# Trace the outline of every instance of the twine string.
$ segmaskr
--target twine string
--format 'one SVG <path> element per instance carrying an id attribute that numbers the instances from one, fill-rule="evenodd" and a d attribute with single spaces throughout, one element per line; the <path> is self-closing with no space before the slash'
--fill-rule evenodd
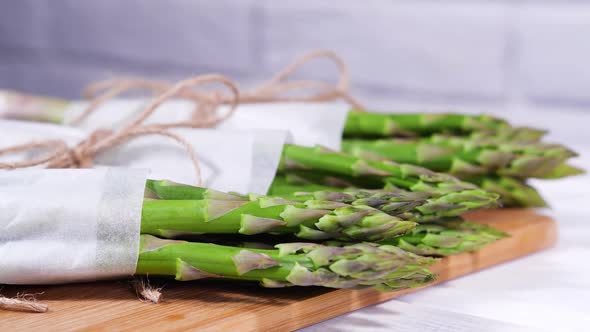
<path id="1" fill-rule="evenodd" d="M 220 75 L 204 75 L 183 80 L 170 87 L 150 102 L 136 119 L 130 124 L 117 131 L 106 129 L 98 129 L 91 133 L 88 137 L 73 148 L 69 148 L 66 142 L 62 140 L 35 141 L 10 147 L 0 149 L 0 155 L 44 149 L 49 151 L 45 156 L 22 162 L 10 162 L 0 163 L 0 169 L 12 169 L 43 165 L 47 168 L 83 168 L 92 167 L 95 157 L 100 153 L 138 137 L 149 135 L 156 135 L 170 138 L 184 147 L 194 167 L 198 186 L 202 184 L 202 175 L 197 155 L 190 143 L 179 135 L 172 133 L 169 129 L 185 127 L 197 128 L 213 126 L 229 117 L 235 110 L 239 102 L 239 91 L 236 85 L 230 80 Z M 227 86 L 232 93 L 231 106 L 226 113 L 205 117 L 200 120 L 183 121 L 172 123 L 144 124 L 147 119 L 164 103 L 170 99 L 180 97 L 197 102 L 201 99 L 195 98 L 195 94 L 187 91 L 201 85 L 217 82 Z M 114 89 L 110 89 L 100 97 L 116 95 L 131 85 L 116 85 Z M 159 85 L 158 89 L 164 87 Z"/>
<path id="2" fill-rule="evenodd" d="M 83 95 L 91 101 L 82 113 L 70 121 L 70 125 L 77 125 L 102 105 L 106 102 L 132 89 L 139 89 L 151 90 L 153 94 L 163 91 L 162 88 L 165 85 L 158 86 L 157 83 L 162 83 L 168 85 L 170 84 L 164 82 L 136 80 L 125 78 L 121 78 L 116 80 L 118 82 L 106 81 L 93 83 L 84 89 Z M 103 92 L 100 95 L 96 96 L 99 92 Z"/>
<path id="3" fill-rule="evenodd" d="M 232 115 L 235 111 L 240 101 L 240 93 L 236 85 L 228 79 L 220 75 L 212 74 L 214 75 L 206 75 L 181 81 L 171 87 L 154 99 L 138 117 L 130 124 L 125 128 L 130 128 L 141 124 L 159 108 L 164 103 L 176 97 L 193 100 L 197 105 L 218 100 L 217 94 L 211 96 L 203 97 L 197 92 L 188 90 L 190 88 L 207 83 L 217 82 L 222 84 L 229 88 L 232 94 L 228 98 L 228 102 L 230 106 L 229 110 L 222 114 L 207 114 L 208 116 L 201 121 L 197 121 L 191 120 L 165 124 L 160 124 L 161 128 L 178 127 L 184 127 L 199 128 L 212 127 L 223 121 Z M 214 110 L 218 109 L 215 106 Z"/>
<path id="4" fill-rule="evenodd" d="M 34 295 L 28 294 L 20 294 L 13 298 L 8 298 L 0 295 L 0 309 L 3 310 L 38 313 L 44 313 L 48 311 L 48 305 L 41 303 L 36 300 Z"/>
<path id="5" fill-rule="evenodd" d="M 335 91 L 347 92 L 349 90 L 350 78 L 348 67 L 344 62 L 335 52 L 328 50 L 315 50 L 301 56 L 281 70 L 269 80 L 253 90 L 250 94 L 245 94 L 255 98 L 259 98 L 264 99 L 264 97 L 276 96 L 293 90 L 311 88 L 318 83 L 324 83 L 323 89 L 327 89 L 327 93 L 332 93 Z M 320 81 L 301 80 L 287 81 L 291 77 L 305 65 L 314 60 L 324 58 L 332 61 L 336 64 L 339 75 L 338 81 L 335 85 Z M 330 94 L 322 94 L 320 88 L 320 92 L 307 98 L 316 99 L 325 99 L 324 95 L 330 97 Z"/>
<path id="6" fill-rule="evenodd" d="M 335 52 L 327 50 L 315 50 L 301 56 L 281 70 L 269 80 L 249 91 L 240 93 L 240 103 L 295 102 L 323 102 L 341 99 L 348 103 L 357 111 L 365 111 L 365 107 L 350 94 L 350 76 L 348 67 L 345 63 Z M 189 121 L 194 123 L 183 122 L 179 125 L 200 128 L 204 122 L 209 126 L 214 126 L 223 121 L 233 113 L 237 105 L 235 97 L 237 91 L 232 91 L 232 95 L 222 94 L 218 92 L 208 93 L 184 89 L 180 89 L 174 96 L 194 101 L 197 106 L 193 112 Z M 86 87 L 83 93 L 85 98 L 92 99 L 89 107 L 78 117 L 70 123 L 76 124 L 109 100 L 125 92 L 136 89 L 148 90 L 154 93 L 163 93 L 171 90 L 171 83 L 161 80 L 121 78 L 95 82 Z M 336 65 L 338 72 L 338 81 L 334 83 L 318 80 L 296 80 L 290 79 L 305 65 L 317 59 L 326 59 L 331 61 Z M 220 116 L 215 113 L 221 104 L 230 104 L 230 110 L 224 115 Z M 294 92 L 313 91 L 308 95 L 293 95 Z"/>

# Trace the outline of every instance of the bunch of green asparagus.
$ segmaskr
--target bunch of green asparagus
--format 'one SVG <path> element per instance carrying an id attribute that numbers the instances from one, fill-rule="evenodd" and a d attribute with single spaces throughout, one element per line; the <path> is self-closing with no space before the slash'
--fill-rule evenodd
<path id="1" fill-rule="evenodd" d="M 161 180 L 148 180 L 142 212 L 141 245 L 137 273 L 174 277 L 178 280 L 192 280 L 204 278 L 225 278 L 258 282 L 265 287 L 318 286 L 337 288 L 373 287 L 383 290 L 389 290 L 420 286 L 434 280 L 434 276 L 427 268 L 437 260 L 431 257 L 450 255 L 478 249 L 505 236 L 502 232 L 460 220 L 456 217 L 464 212 L 493 205 L 498 197 L 451 177 L 434 178 L 435 172 L 422 179 L 413 172 L 392 176 L 404 181 L 425 182 L 410 192 L 402 189 L 380 190 L 321 190 L 305 192 L 287 192 L 291 189 L 284 185 L 285 195 L 267 196 L 228 193 Z M 266 234 L 265 245 L 250 245 Z M 431 186 L 437 190 L 418 190 Z M 312 189 L 300 185 L 298 189 Z"/>
<path id="2" fill-rule="evenodd" d="M 441 216 L 455 216 L 473 209 L 496 206 L 498 202 L 498 194 L 493 193 L 483 190 L 474 184 L 460 180 L 448 174 L 438 173 L 422 167 L 410 164 L 401 164 L 390 161 L 372 161 L 320 147 L 307 147 L 292 145 L 285 145 L 281 162 L 279 168 L 279 173 L 270 190 L 270 195 L 285 194 L 297 190 L 298 186 L 306 185 L 337 191 L 346 188 L 380 189 L 390 192 L 394 191 L 408 198 L 425 200 L 415 209 L 419 212 Z"/>
<path id="3" fill-rule="evenodd" d="M 569 159 L 576 156 L 576 153 L 561 145 L 540 142 L 545 132 L 534 128 L 511 126 L 507 121 L 486 115 L 473 116 L 462 114 L 387 114 L 350 112 L 345 128 L 342 151 L 367 160 L 380 161 L 392 161 L 423 166 L 434 171 L 447 173 L 476 184 L 486 190 L 500 194 L 505 206 L 546 206 L 545 202 L 536 190 L 525 183 L 528 178 L 554 179 L 584 173 L 579 169 L 566 163 Z"/>

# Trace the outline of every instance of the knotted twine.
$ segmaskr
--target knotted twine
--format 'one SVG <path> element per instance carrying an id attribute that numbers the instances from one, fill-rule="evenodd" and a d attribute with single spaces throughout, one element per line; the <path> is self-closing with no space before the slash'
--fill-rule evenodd
<path id="1" fill-rule="evenodd" d="M 173 133 L 169 129 L 186 127 L 191 128 L 207 128 L 212 127 L 223 121 L 234 112 L 239 102 L 239 91 L 236 85 L 228 79 L 220 75 L 204 75 L 187 79 L 170 86 L 158 96 L 151 101 L 133 122 L 118 130 L 104 129 L 98 129 L 93 132 L 84 140 L 71 149 L 64 140 L 55 139 L 43 141 L 36 141 L 0 149 L 0 155 L 17 153 L 42 149 L 51 151 L 47 155 L 25 161 L 0 163 L 0 169 L 14 169 L 42 165 L 48 168 L 85 168 L 92 167 L 94 159 L 98 154 L 138 137 L 150 135 L 157 135 L 167 137 L 177 142 L 185 148 L 194 166 L 198 186 L 202 184 L 202 178 L 197 156 L 190 143 L 178 135 Z M 228 111 L 222 114 L 215 112 L 210 112 L 205 116 L 194 118 L 189 121 L 183 121 L 171 123 L 161 123 L 148 125 L 144 123 L 162 104 L 172 98 L 181 98 L 192 95 L 185 90 L 207 83 L 220 83 L 226 86 L 232 93 L 231 105 Z M 192 100 L 199 101 L 193 97 Z"/>
<path id="2" fill-rule="evenodd" d="M 364 107 L 350 94 L 350 73 L 347 65 L 335 52 L 328 50 L 314 50 L 298 58 L 281 70 L 270 79 L 251 90 L 240 92 L 239 104 L 254 103 L 287 102 L 325 102 L 341 99 L 351 105 L 355 111 L 365 111 Z M 173 85 L 167 81 L 159 80 L 125 78 L 121 77 L 113 79 L 95 82 L 87 86 L 83 92 L 83 96 L 91 101 L 89 106 L 68 124 L 74 125 L 78 124 L 106 102 L 130 90 L 137 89 L 148 90 L 155 94 L 168 89 Z M 184 99 L 193 100 L 197 106 L 189 120 L 198 122 L 203 118 L 216 111 L 221 104 L 230 104 L 234 101 L 231 95 L 225 95 L 218 92 L 210 93 L 205 93 L 201 91 L 183 91 L 181 95 Z M 305 65 L 311 62 L 323 58 L 331 61 L 337 66 L 338 78 L 336 84 L 318 80 L 288 80 Z M 307 90 L 313 92 L 308 95 L 290 95 L 296 92 L 300 93 Z"/>
<path id="3" fill-rule="evenodd" d="M 201 185 L 202 178 L 197 156 L 191 144 L 183 138 L 169 131 L 169 129 L 186 127 L 195 128 L 205 128 L 214 126 L 223 121 L 233 113 L 239 102 L 239 91 L 236 85 L 228 79 L 220 75 L 203 75 L 181 81 L 171 86 L 152 101 L 132 123 L 117 131 L 106 129 L 98 129 L 93 132 L 84 140 L 71 149 L 64 140 L 54 139 L 43 141 L 36 141 L 0 149 L 0 155 L 11 154 L 44 149 L 50 152 L 46 155 L 29 161 L 0 163 L 0 169 L 15 169 L 43 165 L 47 168 L 92 168 L 95 157 L 102 152 L 127 142 L 135 138 L 148 135 L 157 135 L 170 138 L 177 142 L 185 148 L 193 164 L 196 173 L 197 185 Z M 190 95 L 186 90 L 207 83 L 220 83 L 226 86 L 232 93 L 231 105 L 228 111 L 222 114 L 210 112 L 204 117 L 181 122 L 148 125 L 144 124 L 145 120 L 151 116 L 161 104 L 172 98 Z M 8 298 L 0 295 L 0 309 L 16 311 L 41 312 L 46 312 L 49 308 L 28 295 L 15 298 Z M 138 294 L 153 302 L 157 302 L 161 299 L 160 289 L 152 288 L 141 282 L 141 287 L 137 288 Z"/>

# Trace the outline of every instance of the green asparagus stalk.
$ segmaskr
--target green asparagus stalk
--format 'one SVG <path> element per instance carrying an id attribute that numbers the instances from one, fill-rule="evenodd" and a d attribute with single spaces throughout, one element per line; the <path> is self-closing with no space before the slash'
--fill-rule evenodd
<path id="1" fill-rule="evenodd" d="M 388 179 L 361 179 L 349 177 L 318 172 L 298 171 L 289 171 L 291 172 L 276 177 L 270 191 L 271 195 L 278 196 L 286 196 L 290 192 L 305 191 L 309 188 L 315 191 L 328 190 L 345 190 L 348 188 L 358 188 L 381 189 L 388 191 L 399 189 L 395 186 L 387 182 Z M 466 180 L 479 186 L 484 190 L 498 194 L 501 198 L 501 205 L 507 207 L 547 207 L 546 203 L 538 191 L 523 180 L 504 176 L 473 176 L 466 178 Z M 293 185 L 285 185 L 278 183 L 282 180 Z M 295 190 L 297 186 L 301 186 L 301 189 Z M 493 207 L 492 203 L 489 207 Z"/>
<path id="2" fill-rule="evenodd" d="M 483 189 L 500 195 L 503 206 L 512 207 L 546 207 L 547 203 L 536 189 L 529 185 L 528 186 L 524 180 L 503 176 L 475 176 L 467 178 L 467 180 L 478 185 Z"/>
<path id="3" fill-rule="evenodd" d="M 387 161 L 370 161 L 342 153 L 336 152 L 320 147 L 306 147 L 291 145 L 285 145 L 281 162 L 280 169 L 285 172 L 296 170 L 303 170 L 311 173 L 318 172 L 324 172 L 331 173 L 336 175 L 371 181 L 379 180 L 383 185 L 388 184 L 406 190 L 414 192 L 424 192 L 429 194 L 433 197 L 440 197 L 450 194 L 462 194 L 462 201 L 481 202 L 482 206 L 488 206 L 498 199 L 498 195 L 484 191 L 473 184 L 461 181 L 450 175 L 434 172 L 418 166 Z M 370 188 L 363 184 L 357 187 Z"/>
<path id="4" fill-rule="evenodd" d="M 288 199 L 296 199 L 300 197 L 299 193 L 305 193 L 305 194 L 323 191 L 330 192 L 344 192 L 349 188 L 353 188 L 353 186 L 343 186 L 345 187 L 330 186 L 324 183 L 326 182 L 313 183 L 300 178 L 293 174 L 277 174 L 273 180 L 273 181 L 267 195 L 282 197 Z"/>
<path id="5" fill-rule="evenodd" d="M 524 178 L 532 177 L 541 178 L 553 178 L 584 173 L 580 169 L 564 164 L 566 160 L 578 154 L 560 145 L 546 144 L 535 142 L 518 142 L 506 141 L 490 136 L 484 138 L 476 139 L 455 136 L 435 135 L 430 137 L 413 140 L 391 139 L 366 140 L 358 139 L 346 139 L 343 143 L 342 151 L 358 157 L 371 160 L 390 160 L 401 163 L 413 164 L 428 168 L 434 171 L 445 172 L 462 178 L 466 176 L 491 174 Z"/>
<path id="6" fill-rule="evenodd" d="M 292 184 L 285 176 L 277 176 L 271 187 L 271 195 L 279 196 L 298 201 L 303 201 L 311 199 L 333 201 L 354 205 L 367 205 L 401 219 L 415 221 L 419 223 L 431 222 L 450 217 L 455 217 L 469 211 L 481 208 L 482 206 L 480 201 L 473 202 L 465 199 L 465 195 L 461 193 L 450 193 L 441 197 L 432 197 L 428 193 L 420 192 L 409 192 L 395 187 L 388 190 L 378 189 L 339 188 L 306 183 Z"/>
<path id="7" fill-rule="evenodd" d="M 351 111 L 348 116 L 344 130 L 344 137 L 413 137 L 428 136 L 435 133 L 466 134 L 477 132 L 493 133 L 507 138 L 530 141 L 540 139 L 546 131 L 525 127 L 515 128 L 504 120 L 487 115 L 447 114 L 419 113 L 402 113 L 392 114 Z"/>
<path id="8" fill-rule="evenodd" d="M 403 220 L 418 222 L 432 221 L 447 217 L 453 217 L 469 211 L 485 207 L 485 202 L 478 200 L 470 200 L 468 195 L 461 193 L 450 193 L 440 197 L 434 197 L 424 192 L 408 192 L 395 187 L 388 190 L 371 190 L 350 188 L 346 189 L 319 185 L 313 185 L 289 182 L 286 177 L 276 176 L 270 191 L 271 196 L 279 196 L 293 202 L 325 201 L 349 204 L 353 206 L 368 206 L 379 210 Z M 173 182 L 149 180 L 146 187 L 158 198 L 167 200 L 188 199 L 203 199 L 205 192 L 209 196 L 229 195 L 222 193 L 216 193 L 207 189 L 177 184 Z M 241 199 L 245 196 L 240 196 L 235 199 Z M 490 206 L 495 202 L 490 201 Z"/>
<path id="9" fill-rule="evenodd" d="M 319 286 L 335 288 L 353 288 L 370 286 L 386 290 L 400 289 L 424 285 L 434 279 L 433 274 L 425 268 L 435 260 L 409 253 L 394 246 L 361 243 L 337 247 L 333 247 L 309 243 L 294 243 L 278 244 L 274 250 L 252 249 L 211 244 L 159 239 L 150 235 L 141 235 L 140 252 L 136 273 L 142 275 L 172 276 L 177 280 L 184 281 L 208 278 L 220 278 L 259 282 L 266 287 L 309 286 Z"/>
<path id="10" fill-rule="evenodd" d="M 457 219 L 454 221 L 449 221 L 434 223 L 421 224 L 407 234 L 394 239 L 380 242 L 382 244 L 387 244 L 394 245 L 405 250 L 419 255 L 428 256 L 448 256 L 478 250 L 489 244 L 508 236 L 507 234 L 489 226 Z"/>
<path id="11" fill-rule="evenodd" d="M 390 240 L 380 241 L 379 244 L 385 244 L 392 245 L 421 256 L 434 256 L 434 257 L 454 255 L 478 250 L 490 244 L 508 236 L 508 234 L 487 225 L 461 220 L 463 219 L 457 217 L 452 219 L 448 218 L 444 221 L 420 224 L 410 232 L 406 234 Z M 241 241 L 229 242 L 235 245 L 248 248 L 273 249 L 274 239 L 261 239 L 265 242 L 255 241 Z M 332 246 L 342 246 L 343 242 L 331 241 L 326 241 L 321 244 Z M 223 243 L 228 242 L 224 238 Z"/>
<path id="12" fill-rule="evenodd" d="M 303 239 L 312 240 L 335 239 L 377 241 L 394 237 L 405 233 L 415 227 L 416 223 L 392 216 L 366 205 L 351 205 L 339 202 L 312 199 L 298 202 L 275 197 L 252 195 L 247 196 L 233 195 L 202 188 L 174 185 L 180 189 L 190 189 L 194 193 L 189 200 L 172 200 L 148 199 L 144 201 L 142 213 L 141 233 L 173 238 L 183 235 L 200 234 L 236 234 L 251 235 L 267 233 L 276 234 L 292 234 Z M 148 186 L 148 197 L 158 198 L 171 188 L 152 181 Z M 150 187 L 160 189 L 152 191 Z M 183 191 L 188 194 L 189 190 Z"/>

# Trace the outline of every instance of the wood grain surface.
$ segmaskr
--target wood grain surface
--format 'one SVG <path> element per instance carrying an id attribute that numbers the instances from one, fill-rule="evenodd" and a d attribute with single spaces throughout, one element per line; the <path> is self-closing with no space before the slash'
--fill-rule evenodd
<path id="1" fill-rule="evenodd" d="M 178 331 L 195 330 L 278 331 L 298 329 L 369 305 L 421 290 L 414 289 L 397 292 L 382 292 L 371 290 L 329 290 L 318 288 L 265 289 L 250 283 L 230 283 L 211 280 L 190 282 L 156 281 L 164 284 L 164 303 L 156 305 L 140 302 L 131 291 L 127 282 L 122 281 L 56 286 L 5 287 L 1 292 L 6 296 L 15 296 L 18 292 L 39 293 L 38 299 L 50 306 L 49 313 L 37 314 L 0 311 L 0 331 L 34 330 L 43 331 L 68 331 L 73 330 L 96 331 Z M 508 232 L 511 236 L 476 252 L 446 258 L 432 268 L 439 276 L 437 283 L 442 282 L 544 249 L 555 243 L 557 230 L 554 221 L 531 210 L 523 209 L 502 209 L 474 213 L 468 216 L 470 220 L 488 224 Z"/>

